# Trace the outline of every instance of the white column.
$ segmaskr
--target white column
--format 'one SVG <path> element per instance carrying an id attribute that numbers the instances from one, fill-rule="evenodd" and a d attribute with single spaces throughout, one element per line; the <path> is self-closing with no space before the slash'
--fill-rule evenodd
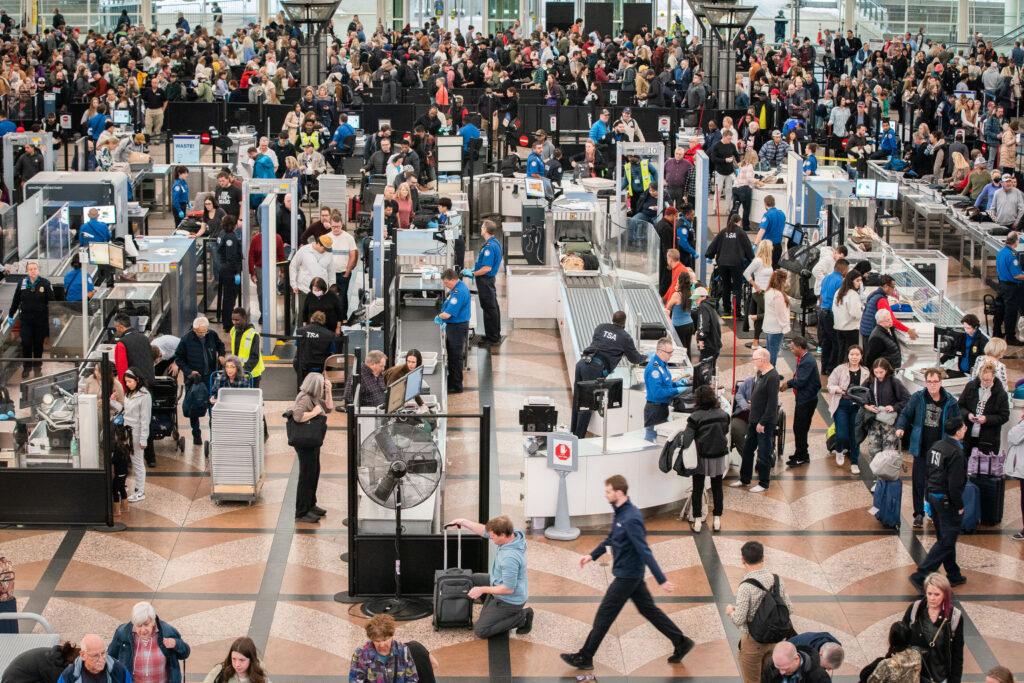
<path id="1" fill-rule="evenodd" d="M 844 29 L 849 29 L 854 30 L 856 23 L 856 0 L 844 0 L 843 7 L 843 15 Z"/>
<path id="2" fill-rule="evenodd" d="M 258 6 L 260 22 L 261 25 L 265 25 L 269 23 L 269 19 L 268 0 L 259 0 Z"/>
<path id="3" fill-rule="evenodd" d="M 1019 0 L 1006 0 L 1004 15 L 1004 33 L 1010 32 L 1020 25 L 1020 4 Z"/>
<path id="4" fill-rule="evenodd" d="M 153 25 L 152 4 L 152 0 L 141 0 L 140 5 L 140 11 L 138 21 L 139 24 L 147 29 L 151 28 Z"/>
<path id="5" fill-rule="evenodd" d="M 963 43 L 968 41 L 970 33 L 968 25 L 969 21 L 969 0 L 958 0 L 957 5 L 957 42 Z"/>

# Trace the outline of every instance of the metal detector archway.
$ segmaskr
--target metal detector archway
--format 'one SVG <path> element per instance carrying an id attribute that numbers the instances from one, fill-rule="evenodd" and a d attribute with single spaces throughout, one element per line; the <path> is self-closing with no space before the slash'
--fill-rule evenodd
<path id="1" fill-rule="evenodd" d="M 55 171 L 55 159 L 53 145 L 53 134 L 48 132 L 33 132 L 31 133 L 9 133 L 2 138 L 3 142 L 2 148 L 3 156 L 3 181 L 13 197 L 15 196 L 14 177 L 14 169 L 17 153 L 26 145 L 35 145 L 43 155 L 43 171 Z"/>
<path id="2" fill-rule="evenodd" d="M 263 281 L 260 309 L 262 313 L 261 337 L 263 355 L 271 355 L 274 340 L 268 334 L 280 335 L 288 332 L 278 325 L 276 305 L 277 299 L 276 237 L 281 226 L 276 225 L 278 195 L 290 194 L 292 199 L 291 219 L 286 241 L 292 246 L 293 252 L 298 246 L 298 216 L 299 206 L 298 178 L 271 179 L 243 178 L 242 187 L 242 242 L 243 254 L 242 301 L 249 301 L 251 283 L 248 277 L 248 256 L 251 234 L 251 219 L 250 200 L 252 196 L 265 195 L 258 208 L 261 229 L 262 251 L 262 261 L 258 265 L 261 269 Z"/>

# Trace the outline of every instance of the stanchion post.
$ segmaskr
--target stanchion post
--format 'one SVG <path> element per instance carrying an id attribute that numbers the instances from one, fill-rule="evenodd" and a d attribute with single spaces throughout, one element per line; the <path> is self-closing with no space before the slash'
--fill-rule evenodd
<path id="1" fill-rule="evenodd" d="M 491 432 L 492 410 L 491 405 L 483 405 L 480 419 L 479 446 L 480 457 L 479 462 L 479 477 L 478 512 L 480 522 L 486 522 L 490 517 L 490 493 L 491 463 L 491 441 L 490 436 Z"/>

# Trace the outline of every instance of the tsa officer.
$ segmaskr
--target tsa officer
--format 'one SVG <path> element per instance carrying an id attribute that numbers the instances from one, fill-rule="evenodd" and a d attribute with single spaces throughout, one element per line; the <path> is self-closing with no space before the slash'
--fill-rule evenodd
<path id="1" fill-rule="evenodd" d="M 13 326 L 15 313 L 21 310 L 21 323 L 20 334 L 23 358 L 42 358 L 44 342 L 49 333 L 48 303 L 54 299 L 51 283 L 45 278 L 41 277 L 38 263 L 30 260 L 26 267 L 27 274 L 17 286 L 9 313 L 8 324 Z M 22 378 L 27 378 L 34 369 L 36 376 L 41 376 L 42 363 L 26 362 L 23 367 Z"/>
<path id="2" fill-rule="evenodd" d="M 651 356 L 644 374 L 645 389 L 647 402 L 644 409 L 645 438 L 653 443 L 656 439 L 655 426 L 668 421 L 670 401 L 676 396 L 685 392 L 683 380 L 673 380 L 667 364 L 674 350 L 671 338 L 665 337 L 658 341 L 655 353 Z"/>
<path id="3" fill-rule="evenodd" d="M 98 209 L 90 208 L 87 213 L 89 220 L 83 223 L 79 230 L 79 240 L 82 247 L 87 248 L 90 243 L 109 243 L 112 236 L 108 224 L 100 220 Z M 97 269 L 96 284 L 102 284 L 109 277 L 112 282 L 114 278 L 114 271 L 110 266 L 100 265 Z"/>
<path id="4" fill-rule="evenodd" d="M 1023 341 L 1016 339 L 1017 319 L 1020 313 L 1022 301 L 1024 297 L 1024 273 L 1019 264 L 1017 256 L 1017 249 L 1020 235 L 1014 230 L 1005 237 L 1005 246 L 998 251 L 996 261 L 997 275 L 999 282 L 999 297 L 1002 302 L 1002 309 L 998 311 L 994 321 L 995 336 L 1000 336 L 1001 326 L 1005 332 L 1004 338 L 1008 345 L 1022 345 Z"/>
<path id="5" fill-rule="evenodd" d="M 176 166 L 174 173 L 174 180 L 171 192 L 171 199 L 173 214 L 176 226 L 182 222 L 186 217 L 190 206 L 190 192 L 187 180 L 189 175 L 188 170 L 185 166 Z"/>
<path id="6" fill-rule="evenodd" d="M 497 227 L 493 221 L 486 219 L 481 223 L 481 236 L 485 240 L 472 269 L 463 269 L 462 275 L 474 277 L 477 283 L 478 295 L 483 314 L 485 335 L 480 341 L 481 346 L 501 344 L 501 332 L 500 313 L 495 284 L 497 275 L 501 270 L 503 256 L 500 242 L 496 237 Z"/>
<path id="7" fill-rule="evenodd" d="M 469 289 L 453 269 L 446 269 L 442 275 L 442 282 L 448 293 L 439 315 L 435 317 L 434 322 L 445 326 L 446 334 L 445 342 L 447 355 L 447 394 L 457 394 L 463 392 L 463 362 L 464 350 L 468 335 L 468 327 L 471 315 L 471 297 Z"/>
<path id="8" fill-rule="evenodd" d="M 532 148 L 533 151 L 528 156 L 526 164 L 526 178 L 546 178 L 546 167 L 543 157 L 543 148 L 544 146 L 542 141 L 535 141 Z"/>
<path id="9" fill-rule="evenodd" d="M 638 351 L 634 341 L 625 329 L 626 315 L 622 310 L 613 314 L 611 322 L 598 325 L 594 332 L 590 345 L 585 349 L 575 368 L 571 430 L 578 438 L 585 438 L 592 414 L 590 410 L 581 410 L 578 405 L 579 391 L 578 382 L 607 377 L 619 364 L 624 355 L 630 363 L 639 364 L 647 361 L 647 356 Z"/>
<path id="10" fill-rule="evenodd" d="M 222 286 L 221 295 L 220 317 L 226 333 L 230 333 L 232 329 L 232 312 L 235 307 L 239 294 L 240 281 L 243 263 L 241 236 L 237 226 L 237 218 L 233 216 L 225 216 L 222 220 L 221 227 L 222 231 L 217 239 L 217 251 L 220 265 L 220 269 L 217 275 Z"/>

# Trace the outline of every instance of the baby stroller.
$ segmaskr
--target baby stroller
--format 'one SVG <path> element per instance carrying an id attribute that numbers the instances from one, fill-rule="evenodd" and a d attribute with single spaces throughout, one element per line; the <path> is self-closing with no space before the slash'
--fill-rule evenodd
<path id="1" fill-rule="evenodd" d="M 154 383 L 150 390 L 152 397 L 152 411 L 150 432 L 154 441 L 169 437 L 173 439 L 178 450 L 183 453 L 185 449 L 185 438 L 180 435 L 178 427 L 178 401 L 181 396 L 181 389 L 176 378 L 161 376 L 156 378 Z"/>

